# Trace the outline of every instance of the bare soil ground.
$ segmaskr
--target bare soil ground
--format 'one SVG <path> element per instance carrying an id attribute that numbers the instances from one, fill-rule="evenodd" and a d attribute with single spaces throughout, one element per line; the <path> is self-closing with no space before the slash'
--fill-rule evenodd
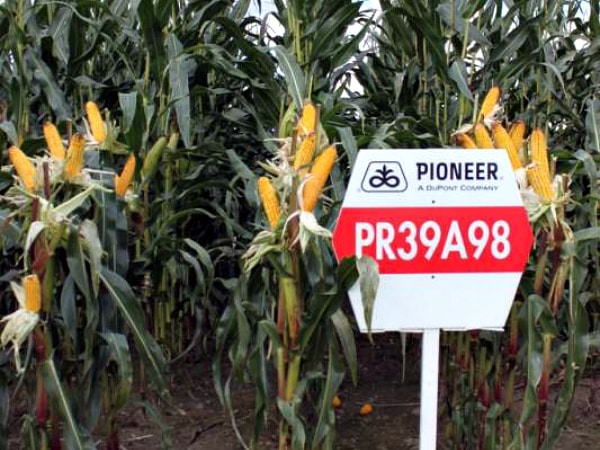
<path id="1" fill-rule="evenodd" d="M 336 450 L 418 450 L 419 422 L 419 384 L 420 358 L 418 337 L 409 343 L 404 381 L 400 340 L 398 334 L 375 335 L 375 346 L 361 339 L 358 348 L 360 365 L 358 386 L 354 386 L 348 376 L 339 393 L 343 404 L 337 411 L 337 429 Z M 237 440 L 229 418 L 223 411 L 214 392 L 210 361 L 207 357 L 195 362 L 182 363 L 174 368 L 172 383 L 173 405 L 158 405 L 164 421 L 170 428 L 171 449 L 179 450 L 237 450 L 243 448 Z M 587 376 L 579 385 L 569 421 L 556 447 L 560 450 L 589 450 L 600 449 L 600 381 Z M 121 426 L 120 438 L 122 450 L 153 450 L 162 448 L 160 429 L 141 408 L 132 406 L 122 413 L 119 422 Z M 251 385 L 235 387 L 234 396 L 237 422 L 242 434 L 247 435 L 251 425 L 254 392 Z M 263 439 L 265 450 L 276 449 L 276 427 L 274 423 Z M 374 404 L 374 412 L 367 417 L 360 416 L 359 410 L 364 401 Z M 18 411 L 11 418 L 11 430 L 18 430 Z M 20 448 L 16 436 L 11 441 L 10 450 Z M 103 442 L 99 437 L 98 448 L 103 448 Z"/>

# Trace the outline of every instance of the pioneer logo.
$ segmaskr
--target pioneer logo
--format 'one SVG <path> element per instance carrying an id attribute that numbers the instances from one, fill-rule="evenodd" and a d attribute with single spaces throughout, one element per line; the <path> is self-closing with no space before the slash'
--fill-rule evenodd
<path id="1" fill-rule="evenodd" d="M 404 192 L 407 188 L 407 183 L 405 175 L 399 162 L 395 161 L 373 161 L 369 163 L 361 184 L 362 190 L 368 192 Z"/>
<path id="2" fill-rule="evenodd" d="M 471 181 L 481 181 L 498 180 L 498 164 L 494 162 L 416 162 L 418 180 L 433 180 L 444 181 L 448 180 Z"/>

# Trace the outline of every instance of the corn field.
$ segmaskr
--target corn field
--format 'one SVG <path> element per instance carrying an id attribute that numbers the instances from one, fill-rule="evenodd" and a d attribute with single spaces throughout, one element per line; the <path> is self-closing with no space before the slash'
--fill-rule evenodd
<path id="1" fill-rule="evenodd" d="M 163 413 L 179 409 L 172 392 L 180 365 L 210 360 L 213 391 L 240 449 L 337 449 L 345 430 L 337 426 L 342 385 L 361 385 L 357 325 L 347 305 L 347 289 L 359 282 L 368 317 L 377 289 L 377 266 L 371 258 L 335 259 L 330 241 L 356 155 L 361 149 L 452 148 L 501 148 L 508 153 L 534 234 L 535 241 L 503 333 L 483 330 L 442 333 L 438 449 L 552 449 L 567 424 L 580 381 L 597 377 L 596 355 L 600 344 L 600 227 L 598 217 L 600 194 L 600 2 L 593 0 L 271 0 L 66 0 L 0 0 L 0 428 L 0 448 L 63 449 L 123 448 L 123 418 L 136 407 L 154 422 L 163 448 L 178 448 Z M 236 396 L 240 387 L 251 389 L 250 426 L 243 426 Z M 378 404 L 365 403 L 357 414 L 376 418 Z"/>

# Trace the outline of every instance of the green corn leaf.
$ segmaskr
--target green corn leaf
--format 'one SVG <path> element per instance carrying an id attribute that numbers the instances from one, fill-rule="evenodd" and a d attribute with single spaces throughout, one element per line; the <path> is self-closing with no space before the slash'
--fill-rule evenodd
<path id="1" fill-rule="evenodd" d="M 579 243 L 590 240 L 596 240 L 600 239 L 600 227 L 592 227 L 579 230 L 574 233 L 575 241 Z"/>
<path id="2" fill-rule="evenodd" d="M 302 420 L 298 415 L 294 403 L 287 402 L 278 398 L 277 403 L 278 408 L 283 417 L 291 427 L 292 431 L 292 435 L 291 450 L 304 450 L 306 443 L 306 432 Z"/>
<path id="3" fill-rule="evenodd" d="M 189 83 L 189 78 L 197 66 L 194 61 L 188 58 L 183 51 L 183 46 L 174 34 L 170 33 L 166 39 L 167 54 L 169 58 L 169 70 L 170 98 L 176 113 L 178 127 L 185 146 L 187 148 L 191 147 L 191 107 Z"/>
<path id="4" fill-rule="evenodd" d="M 69 33 L 72 15 L 72 10 L 61 6 L 56 12 L 54 16 L 53 21 L 48 31 L 53 40 L 53 55 L 58 59 L 65 64 L 68 64 L 70 55 L 69 40 Z"/>
<path id="5" fill-rule="evenodd" d="M 351 168 L 352 167 L 356 159 L 358 151 L 356 140 L 354 136 L 350 127 L 338 127 L 337 131 L 340 137 L 344 151 L 345 151 Z"/>
<path id="6" fill-rule="evenodd" d="M 82 206 L 85 202 L 95 190 L 102 190 L 98 185 L 93 185 L 76 195 L 70 198 L 70 199 L 55 207 L 51 208 L 49 213 L 53 215 L 54 219 L 57 221 L 61 221 L 65 219 L 73 212 L 78 208 Z"/>
<path id="7" fill-rule="evenodd" d="M 137 92 L 136 91 L 126 93 L 124 92 L 119 92 L 118 96 L 119 100 L 119 104 L 120 108 L 123 113 L 123 131 L 125 132 L 129 131 L 130 128 L 134 122 L 135 115 L 137 110 Z"/>
<path id="8" fill-rule="evenodd" d="M 193 293 L 192 294 L 193 297 L 197 297 L 201 292 L 205 297 L 207 294 L 207 285 L 204 274 L 198 260 L 194 257 L 188 252 L 183 250 L 179 250 L 179 254 L 182 256 L 183 260 L 189 264 L 192 268 L 196 276 L 196 285 Z"/>
<path id="9" fill-rule="evenodd" d="M 358 269 L 361 298 L 364 310 L 364 315 L 367 326 L 369 338 L 371 339 L 371 328 L 373 309 L 379 283 L 379 275 L 377 262 L 368 256 L 364 256 L 356 259 L 357 270 Z"/>
<path id="10" fill-rule="evenodd" d="M 498 45 L 495 45 L 491 54 L 489 64 L 500 61 L 517 53 L 522 46 L 526 43 L 531 34 L 531 30 L 534 29 L 536 23 L 540 21 L 541 17 L 537 16 L 523 21 L 504 38 L 500 41 Z"/>
<path id="11" fill-rule="evenodd" d="M 209 253 L 205 248 L 193 240 L 188 238 L 184 239 L 184 243 L 193 249 L 196 253 L 198 259 L 206 271 L 207 275 L 207 281 L 209 290 L 211 286 L 215 275 L 215 271 L 213 262 Z"/>
<path id="12" fill-rule="evenodd" d="M 157 80 L 162 79 L 162 71 L 165 66 L 166 57 L 163 39 L 162 28 L 155 14 L 155 8 L 152 0 L 141 0 L 137 9 L 138 17 L 146 47 L 152 56 L 151 61 L 151 66 Z"/>
<path id="13" fill-rule="evenodd" d="M 587 111 L 585 119 L 586 135 L 586 148 L 591 151 L 600 152 L 600 100 L 588 100 L 586 103 Z"/>
<path id="14" fill-rule="evenodd" d="M 102 259 L 104 252 L 100 241 L 97 227 L 95 223 L 87 219 L 80 224 L 79 231 L 86 253 L 87 259 L 90 265 L 90 272 L 94 297 L 98 296 L 99 284 L 99 275 L 102 265 Z"/>
<path id="15" fill-rule="evenodd" d="M 58 85 L 52 72 L 43 60 L 39 58 L 35 51 L 29 50 L 26 55 L 33 71 L 33 75 L 36 81 L 39 82 L 43 89 L 43 91 L 50 106 L 60 121 L 72 117 L 72 113 L 68 104 L 65 99 L 64 94 Z"/>
<path id="16" fill-rule="evenodd" d="M 168 450 L 173 448 L 172 439 L 172 427 L 167 424 L 159 410 L 153 406 L 150 402 L 146 401 L 136 401 L 132 403 L 135 407 L 139 407 L 143 408 L 145 413 L 161 430 L 161 434 L 162 450 Z"/>
<path id="17" fill-rule="evenodd" d="M 454 61 L 451 65 L 448 72 L 449 76 L 456 84 L 459 90 L 463 96 L 472 101 L 473 101 L 473 96 L 468 86 L 468 80 L 467 82 L 468 75 L 466 67 L 464 61 Z"/>
<path id="18" fill-rule="evenodd" d="M 110 359 L 116 363 L 118 370 L 118 374 L 116 380 L 116 386 L 113 386 L 112 391 L 110 395 L 113 400 L 111 405 L 115 413 L 125 406 L 130 398 L 133 379 L 133 369 L 130 349 L 125 335 L 111 332 L 105 332 L 100 335 L 108 345 L 110 349 Z"/>
<path id="19" fill-rule="evenodd" d="M 256 179 L 256 175 L 250 170 L 244 161 L 240 158 L 236 152 L 230 149 L 225 150 L 230 162 L 231 162 L 233 171 L 240 176 L 246 180 L 252 180 Z"/>
<path id="20" fill-rule="evenodd" d="M 319 415 L 313 437 L 311 449 L 317 449 L 326 448 L 324 441 L 331 441 L 335 430 L 335 414 L 333 410 L 332 403 L 333 398 L 336 394 L 344 378 L 344 370 L 339 358 L 335 344 L 333 340 L 329 338 L 328 353 L 328 361 L 326 378 L 323 383 L 320 393 L 320 404 L 318 410 Z"/>
<path id="21" fill-rule="evenodd" d="M 356 386 L 358 382 L 358 362 L 356 346 L 354 335 L 351 325 L 347 317 L 341 309 L 339 309 L 330 317 L 341 345 L 351 376 L 353 382 Z"/>
<path id="22" fill-rule="evenodd" d="M 36 221 L 31 223 L 28 230 L 25 245 L 25 254 L 29 256 L 31 247 L 37 238 L 46 227 L 45 223 L 40 221 Z"/>
<path id="23" fill-rule="evenodd" d="M 295 58 L 285 47 L 279 45 L 272 48 L 276 58 L 283 73 L 288 87 L 288 92 L 294 102 L 297 111 L 302 111 L 304 99 L 306 96 L 306 82 L 302 71 Z"/>
<path id="24" fill-rule="evenodd" d="M 337 51 L 344 46 L 340 44 L 341 38 L 348 27 L 358 15 L 360 3 L 347 3 L 335 11 L 321 23 L 311 38 L 313 45 L 312 54 L 316 55 L 329 56 L 327 51 L 334 47 Z"/>
<path id="25" fill-rule="evenodd" d="M 72 341 L 75 349 L 78 348 L 77 315 L 75 300 L 75 286 L 73 277 L 70 273 L 63 283 L 60 300 L 60 305 L 62 318 L 65 324 L 65 331 Z"/>
<path id="26" fill-rule="evenodd" d="M 164 371 L 164 358 L 159 347 L 145 327 L 144 315 L 140 305 L 127 281 L 117 274 L 104 268 L 100 275 L 100 279 L 112 298 L 133 334 L 137 347 L 149 368 L 149 372 L 153 380 L 162 393 L 167 393 L 167 385 L 163 375 Z"/>
<path id="27" fill-rule="evenodd" d="M 555 447 L 555 443 L 564 427 L 570 413 L 575 394 L 575 389 L 584 372 L 590 349 L 590 322 L 586 304 L 592 293 L 585 292 L 579 295 L 575 293 L 582 289 L 577 280 L 583 278 L 580 272 L 584 272 L 583 267 L 576 262 L 575 258 L 571 258 L 570 262 L 569 283 L 569 313 L 567 319 L 569 327 L 568 332 L 568 345 L 567 358 L 565 364 L 565 376 L 549 421 L 547 436 L 541 448 L 543 450 L 549 450 Z"/>
<path id="28" fill-rule="evenodd" d="M 78 288 L 86 299 L 88 304 L 95 298 L 90 287 L 89 278 L 84 251 L 82 239 L 76 228 L 70 229 L 67 248 L 67 262 L 70 273 Z"/>
<path id="29" fill-rule="evenodd" d="M 53 360 L 50 358 L 41 364 L 43 376 L 43 380 L 49 397 L 58 407 L 64 420 L 63 430 L 66 443 L 70 449 L 85 450 L 96 448 L 89 434 L 82 431 L 78 425 L 72 412 L 68 393 L 63 387 L 58 373 L 54 364 Z"/>
<path id="30" fill-rule="evenodd" d="M 0 124 L 0 131 L 4 132 L 11 143 L 13 145 L 18 145 L 18 134 L 15 126 L 13 122 L 9 121 L 1 121 Z"/>
<path id="31" fill-rule="evenodd" d="M 262 331 L 271 341 L 273 345 L 274 349 L 281 348 L 282 344 L 279 332 L 274 322 L 270 320 L 265 320 L 260 321 L 258 325 Z"/>
<path id="32" fill-rule="evenodd" d="M 461 6 L 469 3 L 461 2 L 447 1 L 437 6 L 436 11 L 440 16 L 446 25 L 454 28 L 460 35 L 463 39 L 467 37 L 472 40 L 483 46 L 489 46 L 493 44 L 470 22 L 470 18 L 465 16 L 465 11 L 461 11 Z M 452 8 L 454 5 L 454 11 Z"/>

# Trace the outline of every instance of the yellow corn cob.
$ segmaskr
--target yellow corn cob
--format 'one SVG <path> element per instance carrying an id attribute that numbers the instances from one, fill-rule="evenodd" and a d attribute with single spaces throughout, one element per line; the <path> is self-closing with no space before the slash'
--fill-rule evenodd
<path id="1" fill-rule="evenodd" d="M 55 125 L 50 122 L 45 122 L 43 126 L 43 132 L 48 149 L 51 155 L 56 159 L 61 160 L 65 158 L 65 149 L 62 140 L 58 131 Z"/>
<path id="2" fill-rule="evenodd" d="M 477 123 L 474 128 L 475 141 L 478 148 L 483 149 L 493 149 L 494 145 L 492 139 L 489 134 L 484 124 L 482 123 Z"/>
<path id="3" fill-rule="evenodd" d="M 512 124 L 510 129 L 509 134 L 517 151 L 520 152 L 523 144 L 526 128 L 525 123 L 521 120 L 517 120 Z"/>
<path id="4" fill-rule="evenodd" d="M 120 197 L 124 197 L 131 183 L 135 171 L 136 161 L 134 154 L 130 154 L 124 166 L 120 175 L 115 175 L 115 191 L 116 195 Z"/>
<path id="5" fill-rule="evenodd" d="M 490 89 L 486 95 L 480 109 L 480 113 L 479 116 L 481 120 L 488 116 L 492 112 L 500 97 L 501 91 L 499 87 L 495 86 Z"/>
<path id="6" fill-rule="evenodd" d="M 86 112 L 91 131 L 94 138 L 98 143 L 104 142 L 107 136 L 106 126 L 103 120 L 100 112 L 98 107 L 96 103 L 92 101 L 88 101 L 85 105 Z"/>
<path id="7" fill-rule="evenodd" d="M 298 170 L 311 162 L 315 149 L 316 145 L 315 134 L 308 136 L 304 138 L 298 149 L 294 158 L 294 169 Z"/>
<path id="8" fill-rule="evenodd" d="M 297 126 L 297 132 L 298 136 L 303 136 L 311 134 L 315 132 L 316 128 L 317 110 L 313 103 L 309 100 L 307 100 L 304 105 L 302 112 L 302 114 Z"/>
<path id="9" fill-rule="evenodd" d="M 34 192 L 36 184 L 36 170 L 34 165 L 18 147 L 13 146 L 8 149 L 8 155 L 11 162 L 14 167 L 19 178 L 27 191 Z"/>
<path id="10" fill-rule="evenodd" d="M 456 144 L 465 149 L 476 149 L 478 148 L 474 141 L 467 134 L 463 133 L 457 133 L 455 136 Z"/>
<path id="11" fill-rule="evenodd" d="M 496 148 L 500 148 L 505 149 L 508 154 L 513 170 L 518 170 L 516 169 L 522 168 L 522 164 L 516 148 L 515 148 L 514 144 L 505 128 L 499 123 L 495 123 L 492 127 L 493 138 L 496 146 Z"/>
<path id="12" fill-rule="evenodd" d="M 84 146 L 85 142 L 82 134 L 77 133 L 72 136 L 67 152 L 67 158 L 64 170 L 64 173 L 67 179 L 71 179 L 80 174 L 84 164 Z"/>
<path id="13" fill-rule="evenodd" d="M 312 212 L 319 198 L 332 169 L 337 157 L 335 146 L 331 145 L 316 158 L 311 170 L 309 179 L 307 180 L 303 190 L 303 196 L 302 209 L 308 212 Z"/>
<path id="14" fill-rule="evenodd" d="M 41 305 L 41 288 L 40 281 L 37 275 L 33 274 L 24 277 L 22 281 L 23 286 L 25 294 L 25 309 L 30 312 L 36 313 L 40 311 Z"/>
<path id="15" fill-rule="evenodd" d="M 548 158 L 548 154 L 546 137 L 542 129 L 537 128 L 531 133 L 530 151 L 531 155 L 530 156 L 532 162 L 539 166 L 545 175 L 550 181 L 550 172 Z"/>
<path id="16" fill-rule="evenodd" d="M 544 200 L 549 201 L 554 199 L 554 191 L 549 177 L 546 172 L 544 168 L 537 164 L 533 163 L 527 167 L 527 175 L 529 183 L 533 188 L 536 193 Z"/>
<path id="17" fill-rule="evenodd" d="M 276 191 L 267 177 L 260 177 L 257 183 L 259 195 L 262 202 L 264 211 L 270 226 L 272 230 L 275 229 L 279 221 L 281 213 L 279 202 Z"/>

